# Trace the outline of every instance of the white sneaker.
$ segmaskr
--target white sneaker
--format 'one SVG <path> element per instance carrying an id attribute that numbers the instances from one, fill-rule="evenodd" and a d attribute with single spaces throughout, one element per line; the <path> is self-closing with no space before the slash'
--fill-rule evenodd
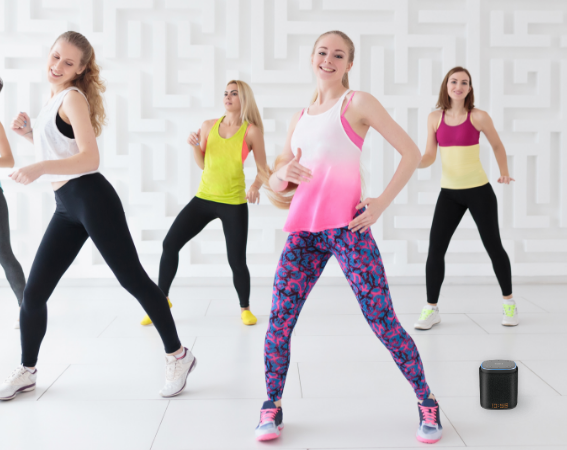
<path id="1" fill-rule="evenodd" d="M 23 366 L 21 365 L 16 369 L 12 373 L 0 386 L 0 400 L 12 400 L 18 393 L 31 391 L 35 389 L 37 377 L 37 369 L 33 374 Z"/>
<path id="2" fill-rule="evenodd" d="M 166 381 L 165 385 L 160 392 L 160 396 L 168 398 L 178 395 L 186 387 L 186 380 L 189 374 L 195 369 L 197 362 L 191 351 L 185 348 L 186 353 L 184 358 L 179 359 L 171 355 L 166 355 Z"/>
<path id="3" fill-rule="evenodd" d="M 14 324 L 14 329 L 20 329 L 20 322 L 18 318 Z"/>
<path id="4" fill-rule="evenodd" d="M 441 319 L 439 313 L 438 307 L 433 307 L 427 304 L 423 309 L 421 313 L 420 317 L 416 323 L 414 324 L 414 328 L 419 329 L 426 330 L 430 329 L 434 325 L 441 322 Z"/>
<path id="5" fill-rule="evenodd" d="M 502 325 L 507 326 L 517 326 L 519 323 L 518 312 L 516 304 L 511 304 L 503 303 L 503 312 Z"/>

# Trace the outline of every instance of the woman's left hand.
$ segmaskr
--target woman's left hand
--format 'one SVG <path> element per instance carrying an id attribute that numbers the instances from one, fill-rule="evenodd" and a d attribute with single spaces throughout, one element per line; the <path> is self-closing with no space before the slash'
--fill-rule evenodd
<path id="1" fill-rule="evenodd" d="M 369 227 L 375 223 L 386 209 L 388 205 L 381 197 L 377 198 L 368 198 L 364 200 L 355 207 L 358 211 L 366 206 L 368 208 L 364 212 L 349 223 L 349 230 L 354 232 L 358 231 L 365 232 Z"/>
<path id="2" fill-rule="evenodd" d="M 43 166 L 41 162 L 17 169 L 9 175 L 13 181 L 26 185 L 30 184 L 42 175 L 43 175 Z"/>
<path id="3" fill-rule="evenodd" d="M 255 186 L 251 186 L 248 191 L 246 195 L 248 202 L 254 204 L 258 203 L 259 204 L 260 195 L 259 190 Z"/>
<path id="4" fill-rule="evenodd" d="M 509 176 L 501 176 L 497 181 L 499 182 L 497 183 L 510 184 L 511 181 L 515 181 L 515 179 L 514 179 Z"/>

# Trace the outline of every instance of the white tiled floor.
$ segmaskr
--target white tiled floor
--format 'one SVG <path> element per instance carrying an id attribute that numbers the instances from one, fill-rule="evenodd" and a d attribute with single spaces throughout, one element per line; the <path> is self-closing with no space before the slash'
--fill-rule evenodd
<path id="1" fill-rule="evenodd" d="M 270 448 L 338 450 L 356 449 L 431 448 L 414 440 L 418 418 L 413 391 L 383 346 L 371 333 L 346 282 L 338 285 L 318 285 L 306 303 L 292 341 L 292 360 L 284 396 L 285 429 L 280 440 L 267 444 L 256 443 L 253 433 L 265 395 L 263 372 L 263 343 L 271 301 L 271 286 L 253 286 L 252 308 L 260 320 L 254 328 L 241 325 L 236 297 L 231 287 L 178 287 L 172 291 L 173 311 L 182 341 L 194 351 L 200 362 L 183 394 L 168 401 L 157 396 L 163 381 L 163 349 L 155 328 L 139 326 L 143 313 L 133 298 L 116 286 L 59 287 L 49 304 L 49 329 L 40 354 L 38 388 L 0 405 L 0 450 L 88 449 L 123 450 L 249 449 Z M 401 322 L 415 340 L 423 360 L 428 382 L 441 403 L 444 438 L 435 446 L 450 449 L 467 447 L 488 450 L 520 448 L 567 449 L 567 328 L 561 315 L 567 311 L 567 285 L 516 285 L 515 294 L 522 322 L 518 328 L 501 327 L 498 286 L 444 286 L 440 305 L 443 322 L 429 331 L 414 330 L 413 325 L 425 301 L 425 287 L 391 285 L 395 309 Z M 479 406 L 478 368 L 483 359 L 515 359 L 519 367 L 519 405 L 511 411 L 486 411 Z M 0 379 L 7 375 L 19 362 L 19 332 L 11 329 L 18 310 L 10 290 L 0 287 Z"/>

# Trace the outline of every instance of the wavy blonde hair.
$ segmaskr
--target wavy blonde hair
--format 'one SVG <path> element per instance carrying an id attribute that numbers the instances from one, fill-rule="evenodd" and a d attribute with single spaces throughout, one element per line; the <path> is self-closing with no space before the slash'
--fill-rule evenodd
<path id="1" fill-rule="evenodd" d="M 225 85 L 235 84 L 237 85 L 241 106 L 241 120 L 253 124 L 258 127 L 262 134 L 264 133 L 264 129 L 262 119 L 258 108 L 255 99 L 252 89 L 246 82 L 239 80 L 231 80 Z"/>
<path id="2" fill-rule="evenodd" d="M 85 68 L 76 78 L 71 81 L 71 85 L 77 87 L 87 98 L 89 105 L 90 120 L 96 136 L 100 136 L 103 127 L 106 123 L 106 114 L 104 108 L 102 93 L 106 92 L 106 86 L 104 82 L 100 77 L 100 68 L 96 62 L 95 53 L 94 49 L 86 37 L 78 32 L 68 31 L 59 36 L 53 45 L 61 39 L 77 47 L 83 54 L 79 65 Z"/>
<path id="3" fill-rule="evenodd" d="M 296 184 L 288 182 L 287 188 L 282 191 L 278 192 L 273 191 L 269 185 L 269 178 L 274 173 L 283 165 L 283 156 L 281 154 L 276 157 L 273 168 L 269 169 L 265 176 L 262 177 L 265 189 L 270 202 L 280 209 L 289 209 L 295 192 L 298 186 Z M 344 33 L 337 30 L 322 33 L 317 39 L 314 44 L 311 55 L 313 56 L 317 47 L 319 41 L 326 36 L 334 34 L 340 36 L 344 41 L 348 48 L 348 62 L 350 63 L 354 61 L 355 51 L 355 46 L 351 39 Z M 341 80 L 342 84 L 345 88 L 349 89 L 349 83 L 348 74 L 346 71 Z M 311 99 L 311 105 L 318 99 L 318 89 L 316 89 Z"/>

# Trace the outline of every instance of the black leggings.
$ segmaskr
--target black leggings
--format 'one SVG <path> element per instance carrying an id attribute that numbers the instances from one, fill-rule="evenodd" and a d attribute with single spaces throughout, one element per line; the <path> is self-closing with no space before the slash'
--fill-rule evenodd
<path id="1" fill-rule="evenodd" d="M 160 289 L 152 282 L 140 263 L 137 252 L 128 228 L 124 211 L 120 199 L 111 184 L 99 173 L 86 175 L 71 180 L 55 192 L 56 210 L 47 228 L 32 265 L 28 282 L 25 289 L 20 318 L 21 326 L 22 362 L 24 366 L 32 367 L 36 365 L 40 346 L 46 331 L 47 323 L 47 302 L 59 281 L 76 257 L 86 240 L 90 237 L 106 262 L 124 288 L 138 300 L 153 322 L 164 344 L 166 353 L 172 353 L 178 350 L 181 345 L 167 301 Z"/>
<path id="2" fill-rule="evenodd" d="M 216 218 L 221 220 L 226 242 L 228 261 L 233 273 L 233 282 L 238 295 L 241 307 L 245 308 L 249 306 L 250 286 L 250 276 L 246 261 L 246 253 L 248 229 L 248 203 L 237 205 L 225 204 L 194 197 L 189 203 L 179 214 L 173 223 L 163 243 L 163 252 L 160 263 L 159 280 L 159 286 L 166 296 L 169 296 L 169 291 L 178 268 L 180 250 L 194 237 L 203 230 L 206 225 Z"/>
<path id="3" fill-rule="evenodd" d="M 19 307 L 22 305 L 23 293 L 25 286 L 25 277 L 21 266 L 15 257 L 12 250 L 10 240 L 9 216 L 7 203 L 1 188 L 0 189 L 0 264 L 3 268 L 7 279 L 17 299 Z"/>
<path id="4" fill-rule="evenodd" d="M 451 239 L 466 210 L 470 209 L 471 214 L 478 228 L 482 242 L 491 260 L 503 296 L 512 295 L 511 265 L 508 256 L 502 245 L 499 230 L 498 221 L 497 200 L 491 185 L 488 183 L 482 186 L 468 189 L 457 190 L 451 189 L 441 189 L 435 210 L 430 235 L 429 251 L 426 266 L 427 301 L 431 303 L 437 303 L 444 278 L 445 268 L 444 258 Z"/>

